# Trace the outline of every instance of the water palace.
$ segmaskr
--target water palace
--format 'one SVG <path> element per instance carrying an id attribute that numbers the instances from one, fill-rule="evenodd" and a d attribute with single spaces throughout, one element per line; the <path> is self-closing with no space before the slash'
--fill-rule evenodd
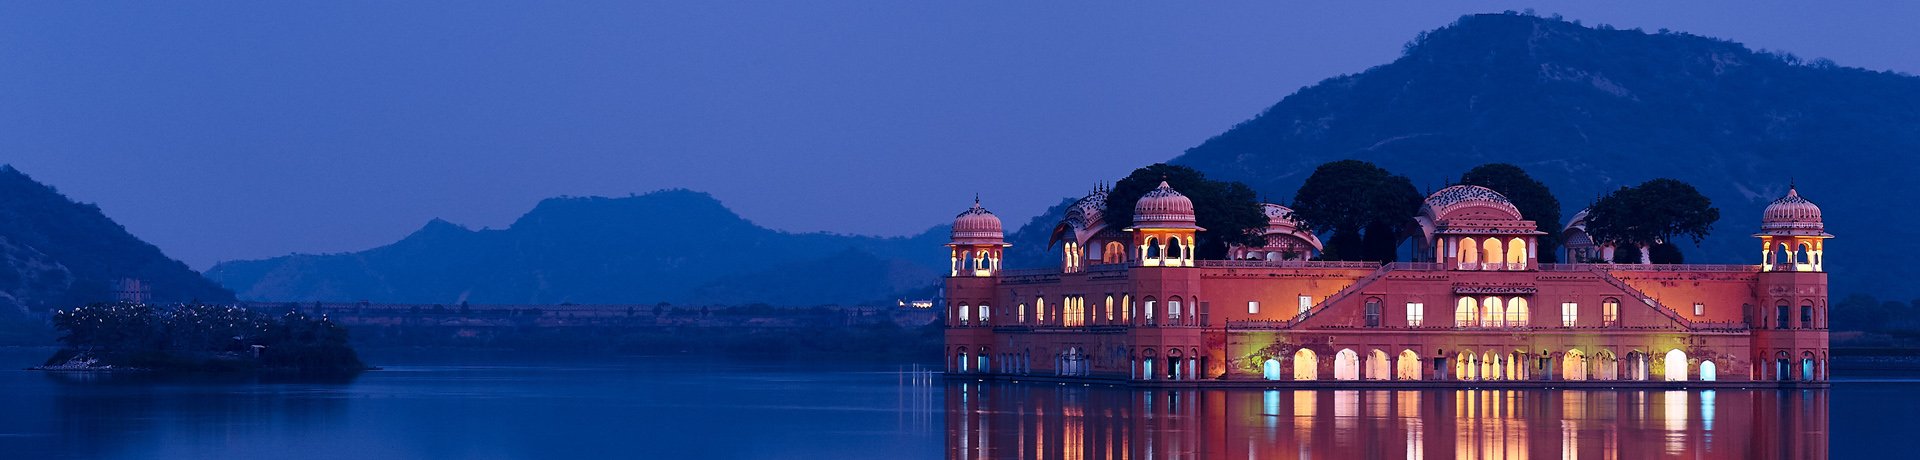
<path id="1" fill-rule="evenodd" d="M 1300 228 L 1287 207 L 1265 203 L 1264 247 L 1229 247 L 1229 260 L 1197 260 L 1191 247 L 1198 228 L 1192 201 L 1164 183 L 1134 202 L 1134 223 L 1124 229 L 1105 221 L 1107 191 L 1100 188 L 1072 205 L 1053 233 L 1064 247 L 1061 266 L 1042 270 L 1003 270 L 1003 223 L 978 203 L 958 215 L 951 229 L 951 271 L 945 280 L 946 372 L 977 378 L 1078 381 L 1160 386 L 1393 386 L 1408 385 L 1541 386 L 1825 386 L 1828 377 L 1827 276 L 1821 266 L 1825 234 L 1819 208 L 1793 190 L 1767 207 L 1760 225 L 1761 260 L 1759 265 L 1537 263 L 1539 230 L 1507 198 L 1490 189 L 1468 185 L 1450 186 L 1427 197 L 1413 223 L 1416 261 L 1387 263 L 1311 260 L 1323 246 L 1315 235 Z M 1565 261 L 1604 259 L 1614 250 L 1587 237 L 1584 211 L 1564 227 Z"/>

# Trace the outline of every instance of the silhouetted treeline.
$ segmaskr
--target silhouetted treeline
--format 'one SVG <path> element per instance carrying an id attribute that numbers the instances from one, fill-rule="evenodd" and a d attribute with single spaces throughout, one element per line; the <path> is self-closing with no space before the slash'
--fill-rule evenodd
<path id="1" fill-rule="evenodd" d="M 159 306 L 124 302 L 94 304 L 53 313 L 51 321 L 65 347 L 46 362 L 48 367 L 78 369 L 102 368 L 171 371 L 243 371 L 260 370 L 311 373 L 356 372 L 367 368 L 348 344 L 348 330 L 324 318 L 312 318 L 293 310 L 278 316 L 233 306 L 193 304 Z"/>

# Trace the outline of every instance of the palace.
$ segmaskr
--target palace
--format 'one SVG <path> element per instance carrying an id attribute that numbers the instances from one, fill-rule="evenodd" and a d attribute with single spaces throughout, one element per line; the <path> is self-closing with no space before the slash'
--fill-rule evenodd
<path id="1" fill-rule="evenodd" d="M 1059 269 L 1003 270 L 1004 234 L 1000 220 L 976 202 L 952 224 L 951 272 L 945 281 L 947 372 L 985 378 L 1053 379 L 1175 386 L 1346 386 L 1447 385 L 1504 386 L 1825 386 L 1828 372 L 1827 277 L 1822 268 L 1825 234 L 1819 208 L 1792 190 L 1766 208 L 1760 227 L 1761 261 L 1758 265 L 1538 263 L 1537 228 L 1502 194 L 1479 186 L 1455 185 L 1429 195 L 1409 227 L 1416 261 L 1391 263 L 1315 261 L 1321 241 L 1298 225 L 1287 207 L 1265 203 L 1264 247 L 1230 247 L 1228 260 L 1197 260 L 1191 247 L 1199 228 L 1191 201 L 1164 182 L 1135 202 L 1132 225 L 1105 221 L 1107 190 L 1098 190 L 1074 203 L 1053 232 L 1065 255 Z M 1585 260 L 1614 251 L 1587 238 L 1584 211 L 1564 228 L 1565 261 Z"/>

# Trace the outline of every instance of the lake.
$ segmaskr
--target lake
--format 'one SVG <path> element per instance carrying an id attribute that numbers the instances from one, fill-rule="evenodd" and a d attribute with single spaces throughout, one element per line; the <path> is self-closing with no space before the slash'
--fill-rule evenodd
<path id="1" fill-rule="evenodd" d="M 1598 391 L 1429 390 L 1387 391 L 1133 390 L 1100 386 L 948 380 L 922 364 L 765 362 L 677 357 L 580 358 L 473 352 L 369 352 L 369 361 L 385 368 L 345 382 L 281 382 L 93 377 L 15 370 L 38 363 L 47 350 L 0 349 L 0 387 L 7 406 L 0 416 L 0 458 L 231 458 L 322 459 L 461 458 L 1427 458 L 1855 458 L 1886 454 L 1920 410 L 1920 380 L 1897 374 L 1837 381 L 1832 390 Z"/>

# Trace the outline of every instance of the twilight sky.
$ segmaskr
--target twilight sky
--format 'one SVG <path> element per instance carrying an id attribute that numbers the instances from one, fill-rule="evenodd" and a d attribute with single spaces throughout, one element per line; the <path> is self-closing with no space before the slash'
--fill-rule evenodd
<path id="1" fill-rule="evenodd" d="M 1166 2 L 659 1 L 566 2 L 0 2 L 0 160 L 103 210 L 131 231 L 200 270 L 222 260 L 363 249 L 395 241 L 435 216 L 475 228 L 505 226 L 542 198 L 560 195 L 623 195 L 679 186 L 709 192 L 749 219 L 783 230 L 899 235 L 947 221 L 977 193 L 1013 227 L 1058 201 L 1142 165 L 1171 158 L 1308 84 L 1391 61 L 1411 37 L 1468 13 L 1526 9 L 1625 28 L 1674 29 L 1866 68 L 1920 73 L 1920 4 L 1851 2 L 1274 2 L 1195 6 Z"/>

